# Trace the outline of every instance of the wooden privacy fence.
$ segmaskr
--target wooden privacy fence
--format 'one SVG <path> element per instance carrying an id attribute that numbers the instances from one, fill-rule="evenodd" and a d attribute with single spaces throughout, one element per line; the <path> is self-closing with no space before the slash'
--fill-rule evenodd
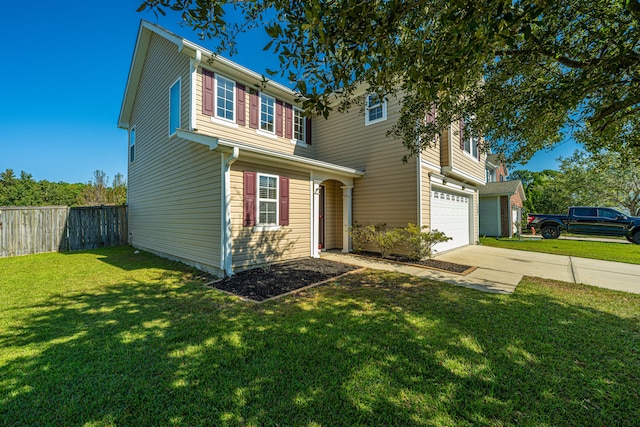
<path id="1" fill-rule="evenodd" d="M 0 258 L 48 252 L 59 252 L 90 249 L 107 246 L 114 246 L 127 243 L 127 215 L 126 206 L 102 206 L 82 207 L 46 206 L 44 207 L 0 207 Z"/>

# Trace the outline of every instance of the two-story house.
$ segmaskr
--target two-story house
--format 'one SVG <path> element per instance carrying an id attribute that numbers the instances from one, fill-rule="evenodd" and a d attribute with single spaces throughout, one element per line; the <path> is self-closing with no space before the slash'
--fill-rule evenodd
<path id="1" fill-rule="evenodd" d="M 318 257 L 322 249 L 350 250 L 349 227 L 356 221 L 361 224 L 385 223 L 390 227 L 405 226 L 411 222 L 443 231 L 453 239 L 436 247 L 438 252 L 477 242 L 478 235 L 478 189 L 485 181 L 484 157 L 473 139 L 464 136 L 463 124 L 455 123 L 432 148 L 402 164 L 403 145 L 385 135 L 399 115 L 399 99 L 382 99 L 361 89 L 366 110 L 331 114 L 328 120 L 321 117 L 305 117 L 289 87 L 263 80 L 262 76 L 151 23 L 141 22 L 119 118 L 119 127 L 128 130 L 129 149 L 128 192 L 130 243 L 136 247 L 169 257 L 221 276 L 267 262 L 306 257 Z"/>
<path id="2" fill-rule="evenodd" d="M 479 205 L 480 235 L 500 237 L 512 237 L 516 234 L 520 234 L 522 230 L 521 222 L 523 203 L 526 199 L 521 180 L 508 180 L 508 170 L 497 154 L 489 154 L 485 162 L 486 174 L 486 185 L 479 187 L 479 194 L 480 198 Z"/>

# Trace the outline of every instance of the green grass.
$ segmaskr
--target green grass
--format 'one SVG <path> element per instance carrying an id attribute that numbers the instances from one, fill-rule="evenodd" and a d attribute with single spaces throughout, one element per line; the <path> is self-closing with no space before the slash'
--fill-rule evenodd
<path id="1" fill-rule="evenodd" d="M 513 295 L 488 294 L 393 273 L 372 272 L 350 275 L 336 282 L 262 305 L 248 303 L 202 286 L 202 280 L 182 265 L 123 247 L 69 254 L 49 254 L 0 260 L 0 425 L 173 426 L 219 425 L 242 426 L 284 425 L 289 426 L 383 425 L 468 426 L 636 425 L 640 417 L 640 296 L 590 287 L 526 278 Z"/>
<path id="2" fill-rule="evenodd" d="M 640 245 L 627 244 L 623 244 L 612 242 L 597 242 L 591 241 L 538 239 L 524 238 L 520 240 L 503 238 L 498 239 L 491 237 L 484 237 L 479 239 L 482 245 L 503 248 L 539 252 L 562 255 L 611 261 L 635 264 L 640 264 Z"/>

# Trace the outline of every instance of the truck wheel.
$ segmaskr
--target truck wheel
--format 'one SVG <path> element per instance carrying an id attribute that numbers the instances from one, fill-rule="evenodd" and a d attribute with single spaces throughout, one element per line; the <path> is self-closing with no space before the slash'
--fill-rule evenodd
<path id="1" fill-rule="evenodd" d="M 632 243 L 640 245 L 640 231 L 637 231 L 633 234 L 632 239 Z"/>
<path id="2" fill-rule="evenodd" d="M 627 240 L 631 243 L 635 243 L 633 242 L 633 238 L 632 237 L 627 235 L 626 237 L 625 235 L 626 240 Z"/>
<path id="3" fill-rule="evenodd" d="M 541 229 L 541 234 L 544 239 L 557 239 L 560 235 L 560 231 L 558 227 L 554 226 L 546 226 Z"/>

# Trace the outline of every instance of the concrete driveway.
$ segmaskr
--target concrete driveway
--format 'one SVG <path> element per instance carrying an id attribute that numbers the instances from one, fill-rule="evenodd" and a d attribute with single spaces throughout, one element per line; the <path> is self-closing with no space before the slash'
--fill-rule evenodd
<path id="1" fill-rule="evenodd" d="M 574 283 L 581 283 L 611 289 L 635 293 L 640 293 L 640 265 L 622 263 L 532 252 L 489 247 L 480 245 L 473 245 L 464 247 L 435 256 L 436 259 L 462 264 L 477 266 L 477 269 L 465 277 L 481 283 L 493 282 L 497 285 L 502 285 L 505 290 L 517 285 L 524 275 L 557 280 Z"/>

